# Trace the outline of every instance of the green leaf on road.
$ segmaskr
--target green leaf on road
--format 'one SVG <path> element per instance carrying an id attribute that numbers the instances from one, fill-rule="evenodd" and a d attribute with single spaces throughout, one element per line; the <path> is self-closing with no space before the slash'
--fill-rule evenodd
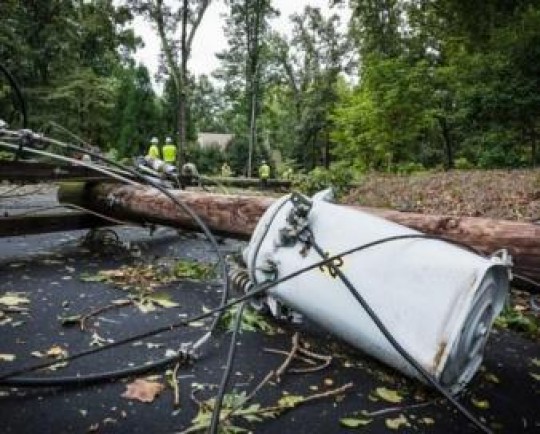
<path id="1" fill-rule="evenodd" d="M 380 387 L 375 390 L 375 394 L 382 399 L 388 402 L 393 403 L 398 403 L 402 401 L 403 397 L 399 395 L 397 391 L 385 388 L 386 387 Z"/>
<path id="2" fill-rule="evenodd" d="M 372 422 L 372 419 L 368 419 L 354 418 L 350 417 L 348 418 L 344 418 L 340 419 L 340 424 L 346 427 L 351 428 L 357 428 L 363 426 L 365 426 Z"/>

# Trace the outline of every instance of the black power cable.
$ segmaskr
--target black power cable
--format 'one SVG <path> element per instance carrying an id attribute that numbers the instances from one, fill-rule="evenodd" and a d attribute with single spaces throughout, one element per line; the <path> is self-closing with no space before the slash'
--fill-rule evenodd
<path id="1" fill-rule="evenodd" d="M 180 207 L 197 222 L 212 244 L 220 262 L 223 268 L 224 276 L 224 288 L 220 307 L 224 304 L 228 297 L 229 286 L 227 266 L 215 239 L 210 231 L 203 221 L 192 211 L 190 207 L 177 199 L 159 185 L 153 185 L 160 191 L 172 200 L 176 205 Z M 127 376 L 139 371 L 164 366 L 176 360 L 176 357 L 160 359 L 150 364 L 115 372 L 102 374 L 94 374 L 86 376 L 84 381 L 90 382 L 105 379 L 117 378 L 120 376 Z M 114 178 L 133 184 L 134 182 L 125 178 L 117 173 L 113 173 L 108 171 L 102 167 L 97 167 L 91 164 L 83 164 L 77 160 L 70 159 L 69 157 L 61 156 L 30 148 L 22 147 L 22 149 L 39 154 L 47 154 L 60 160 L 70 160 L 75 163 L 80 164 L 106 174 Z M 57 380 L 51 379 L 54 384 L 64 384 L 70 380 L 78 384 L 82 382 L 81 377 L 68 377 Z M 100 158 L 123 169 L 128 169 L 99 155 L 95 154 L 96 158 Z M 215 319 L 211 327 L 212 332 L 216 329 L 220 318 L 219 314 Z M 47 384 L 47 379 L 39 380 L 33 383 Z M 58 145 L 70 148 L 70 145 L 55 141 Z M 2 145 L 14 148 L 17 146 L 0 142 Z M 32 383 L 34 379 L 27 379 L 23 381 L 28 384 Z M 133 174 L 138 175 L 135 171 Z"/>
<path id="2" fill-rule="evenodd" d="M 164 358 L 138 366 L 88 375 L 57 377 L 17 377 L 5 380 L 0 380 L 0 385 L 6 385 L 14 387 L 24 387 L 39 388 L 75 386 L 80 386 L 134 376 L 143 374 L 148 372 L 152 372 L 170 365 L 176 362 L 189 360 L 190 356 L 188 353 L 180 352 L 174 356 Z M 65 362 L 63 360 L 55 360 L 53 364 Z"/>
<path id="3" fill-rule="evenodd" d="M 221 305 L 225 303 L 228 298 L 230 289 L 228 274 L 228 266 L 219 248 L 218 243 L 211 231 L 201 218 L 196 214 L 194 210 L 185 203 L 174 196 L 167 190 L 157 183 L 134 170 L 92 151 L 86 150 L 78 146 L 65 143 L 50 139 L 48 139 L 49 143 L 67 147 L 69 149 L 81 152 L 85 152 L 92 157 L 125 171 L 139 179 L 149 184 L 158 190 L 172 201 L 177 206 L 190 216 L 193 220 L 201 229 L 204 234 L 207 238 L 216 254 L 218 261 L 221 265 L 222 273 L 224 284 Z M 220 314 L 214 321 L 211 327 L 212 332 L 216 329 L 221 316 Z"/>
<path id="4" fill-rule="evenodd" d="M 337 267 L 330 265 L 351 294 L 362 307 L 380 331 L 392 346 L 419 374 L 445 398 L 462 414 L 479 429 L 486 433 L 491 434 L 492 432 L 463 406 L 441 385 L 439 381 L 428 372 L 393 336 L 375 312 L 360 293 L 354 286 L 343 272 Z M 308 242 L 315 250 L 321 258 L 325 258 L 325 252 L 317 243 L 311 230 L 307 229 L 309 236 Z"/>
<path id="5" fill-rule="evenodd" d="M 218 431 L 223 400 L 233 367 L 236 350 L 237 341 L 244 309 L 247 303 L 246 300 L 240 304 L 236 317 L 234 328 L 229 347 L 229 350 L 226 364 L 219 388 L 214 403 L 209 431 L 210 434 L 216 434 Z"/>
<path id="6" fill-rule="evenodd" d="M 239 303 L 261 294 L 274 286 L 280 284 L 311 270 L 327 264 L 331 264 L 338 259 L 356 252 L 362 251 L 385 243 L 409 239 L 430 239 L 434 240 L 447 241 L 446 239 L 440 237 L 423 234 L 407 234 L 405 235 L 398 235 L 377 240 L 346 250 L 305 267 L 287 275 L 270 282 L 266 282 L 256 286 L 250 291 L 242 296 L 228 302 L 224 305 L 188 319 L 157 328 L 144 333 L 134 335 L 100 347 L 96 347 L 73 354 L 65 358 L 41 363 L 17 369 L 7 373 L 0 375 L 0 385 L 5 384 L 5 380 L 14 377 L 31 372 L 42 369 L 63 361 L 69 362 L 83 357 L 153 336 L 162 333 L 172 331 L 217 314 L 226 310 Z"/>
<path id="7" fill-rule="evenodd" d="M 174 196 L 167 190 L 152 180 L 145 177 L 136 171 L 132 169 L 122 165 L 99 154 L 81 147 L 49 138 L 41 137 L 37 137 L 36 140 L 56 145 L 63 148 L 85 153 L 99 160 L 118 168 L 157 189 L 193 219 L 200 228 L 207 238 L 216 254 L 222 270 L 223 282 L 223 293 L 220 305 L 224 304 L 228 298 L 230 290 L 230 284 L 228 276 L 228 266 L 220 250 L 216 239 L 202 219 L 186 204 Z M 101 167 L 65 157 L 36 150 L 32 148 L 21 147 L 29 152 L 51 156 L 61 160 L 70 160 L 75 163 L 108 175 L 116 179 L 133 184 L 134 181 L 124 178 L 121 174 L 110 172 Z M 216 330 L 220 318 L 220 314 L 215 319 L 211 327 L 212 332 Z M 85 142 L 62 127 L 63 131 L 67 131 L 83 144 Z M 20 133 L 7 131 L 13 136 L 18 136 Z M 14 147 L 14 146 L 3 142 L 4 146 Z M 51 123 L 52 126 L 58 126 L 54 123 Z"/>
<path id="8" fill-rule="evenodd" d="M 420 374 L 466 417 L 480 429 L 485 432 L 490 433 L 489 429 L 482 424 L 445 390 L 436 379 L 435 379 L 416 362 L 394 339 L 374 312 L 358 293 L 344 274 L 337 270 L 340 277 L 351 293 L 363 307 L 385 336 L 401 355 L 414 367 L 418 370 Z M 227 308 L 239 302 L 246 300 L 252 296 L 262 293 L 271 287 L 297 276 L 302 273 L 324 264 L 332 264 L 334 260 L 351 253 L 369 248 L 387 242 L 402 239 L 431 239 L 449 242 L 470 249 L 467 245 L 440 237 L 421 234 L 404 235 L 389 237 L 360 246 L 325 259 L 288 275 L 282 278 L 254 289 L 244 296 L 202 315 L 206 317 L 218 312 L 222 312 Z M 235 345 L 231 345 L 227 366 L 220 389 L 220 401 L 222 401 L 234 357 Z M 312 240 L 314 246 L 321 257 L 325 258 L 324 253 Z M 2 379 L 18 375 L 22 372 L 0 376 L 0 385 Z M 213 433 L 217 427 L 220 411 L 214 411 L 213 420 L 217 413 L 217 421 Z M 201 319 L 200 317 L 185 321 L 181 325 Z M 242 310 L 237 317 L 237 326 L 240 322 Z M 150 334 L 146 333 L 144 337 L 159 333 L 153 330 Z M 88 352 L 79 353 L 78 358 L 90 353 Z M 170 325 L 171 330 L 180 326 Z M 45 365 L 49 366 L 59 361 L 55 361 Z M 216 398 L 216 407 L 220 407 Z M 40 368 L 29 368 L 32 371 Z M 108 349 L 114 345 L 107 345 Z M 127 343 L 122 341 L 117 344 Z M 75 355 L 69 358 L 74 359 Z M 135 338 L 141 339 L 141 336 Z"/>

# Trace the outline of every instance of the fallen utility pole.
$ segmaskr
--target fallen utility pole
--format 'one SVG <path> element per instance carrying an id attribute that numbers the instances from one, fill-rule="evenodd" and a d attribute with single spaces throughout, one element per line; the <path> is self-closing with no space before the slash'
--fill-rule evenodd
<path id="1" fill-rule="evenodd" d="M 103 175 L 101 175 L 90 169 L 79 166 L 71 166 L 64 164 L 57 164 L 29 161 L 0 161 L 0 182 L 4 180 L 22 182 L 35 182 L 69 180 L 92 181 L 103 180 L 108 179 Z"/>
<path id="2" fill-rule="evenodd" d="M 82 212 L 62 212 L 60 213 L 52 213 L 28 216 L 20 216 L 16 215 L 0 217 L 0 237 L 6 237 L 37 234 L 51 232 L 60 232 L 72 230 L 91 229 L 114 225 L 114 223 L 96 216 Z"/>
<path id="3" fill-rule="evenodd" d="M 202 177 L 201 181 L 203 185 L 212 186 L 236 187 L 239 188 L 261 188 L 261 183 L 260 179 L 254 178 L 230 177 Z M 274 179 L 268 179 L 267 181 L 266 188 L 274 190 L 284 189 L 287 190 L 291 188 L 292 183 L 290 180 Z"/>
<path id="4" fill-rule="evenodd" d="M 371 208 L 355 207 L 361 210 L 425 233 L 440 236 L 466 244 L 488 255 L 502 248 L 508 249 L 513 258 L 516 272 L 535 280 L 540 281 L 540 226 L 527 223 L 472 217 L 454 217 L 435 215 L 429 215 Z M 199 229 L 188 215 L 180 209 L 170 200 L 156 189 L 108 183 L 62 184 L 59 190 L 59 201 L 75 204 L 118 219 L 141 223 L 146 222 L 193 230 Z M 172 194 L 192 208 L 205 222 L 211 230 L 219 234 L 240 239 L 249 239 L 259 219 L 275 199 L 266 197 L 254 196 L 223 195 L 171 190 Z"/>

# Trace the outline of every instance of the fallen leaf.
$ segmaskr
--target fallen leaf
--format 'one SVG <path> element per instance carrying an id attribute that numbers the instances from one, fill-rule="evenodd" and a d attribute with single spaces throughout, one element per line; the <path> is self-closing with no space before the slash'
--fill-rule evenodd
<path id="1" fill-rule="evenodd" d="M 189 323 L 189 326 L 192 327 L 202 327 L 206 324 L 204 322 L 200 321 L 193 321 Z"/>
<path id="2" fill-rule="evenodd" d="M 13 354 L 0 354 L 0 361 L 6 362 L 10 362 L 14 360 L 15 360 L 16 356 Z"/>
<path id="3" fill-rule="evenodd" d="M 532 358 L 534 359 L 531 359 L 532 364 L 537 367 L 540 367 L 540 359 L 536 358 Z"/>
<path id="4" fill-rule="evenodd" d="M 431 425 L 435 423 L 435 420 L 433 418 L 427 417 L 423 417 L 425 418 L 420 419 L 420 423 L 421 422 L 427 425 Z"/>
<path id="5" fill-rule="evenodd" d="M 344 418 L 340 419 L 341 426 L 342 425 L 349 428 L 357 428 L 361 426 L 365 426 L 372 422 L 372 419 L 351 418 Z"/>
<path id="6" fill-rule="evenodd" d="M 55 345 L 46 351 L 46 356 L 51 357 L 59 358 L 60 357 L 64 357 L 68 354 L 66 350 L 61 347 L 57 345 Z"/>
<path id="7" fill-rule="evenodd" d="M 130 299 L 117 299 L 112 301 L 111 304 L 118 305 L 122 306 L 123 305 L 131 303 L 133 301 Z"/>
<path id="8" fill-rule="evenodd" d="M 305 398 L 303 396 L 297 395 L 286 395 L 279 399 L 278 404 L 278 406 L 283 407 L 291 408 L 295 407 L 298 403 L 303 402 Z"/>
<path id="9" fill-rule="evenodd" d="M 66 361 L 62 361 L 64 362 L 59 362 L 47 367 L 48 370 L 55 371 L 68 365 L 68 362 Z"/>
<path id="10" fill-rule="evenodd" d="M 330 387 L 334 385 L 334 380 L 330 378 L 325 378 L 323 382 L 325 386 Z"/>
<path id="11" fill-rule="evenodd" d="M 488 401 L 487 400 L 483 400 L 472 397 L 471 400 L 472 404 L 476 407 L 480 409 L 489 409 L 490 407 L 490 405 Z"/>
<path id="12" fill-rule="evenodd" d="M 386 419 L 385 422 L 386 426 L 390 429 L 397 430 L 402 426 L 410 426 L 410 425 L 406 417 L 402 414 L 397 418 L 392 419 L 390 418 Z"/>
<path id="13" fill-rule="evenodd" d="M 534 378 L 536 381 L 540 381 L 540 374 L 530 373 L 529 373 L 533 379 Z"/>
<path id="14" fill-rule="evenodd" d="M 80 280 L 84 282 L 102 282 L 107 280 L 107 276 L 101 274 L 91 275 L 86 273 L 82 273 L 79 277 Z"/>
<path id="15" fill-rule="evenodd" d="M 164 389 L 164 385 L 160 383 L 154 382 L 150 382 L 142 379 L 138 379 L 133 382 L 126 385 L 127 389 L 121 396 L 125 398 L 130 399 L 138 400 L 142 402 L 153 402 L 157 395 Z"/>
<path id="16" fill-rule="evenodd" d="M 29 304 L 30 300 L 27 298 L 20 295 L 22 293 L 8 292 L 1 297 L 0 298 L 0 304 L 2 304 L 6 306 L 18 306 L 22 304 Z"/>
<path id="17" fill-rule="evenodd" d="M 180 305 L 177 303 L 170 300 L 170 295 L 166 293 L 155 293 L 150 296 L 145 297 L 149 300 L 149 301 L 162 307 L 167 308 L 179 307 Z"/>
<path id="18" fill-rule="evenodd" d="M 136 302 L 135 304 L 140 311 L 141 312 L 143 313 L 147 313 L 155 311 L 156 309 L 153 303 L 149 302 L 146 300 L 145 300 L 141 302 Z"/>
<path id="19" fill-rule="evenodd" d="M 498 377 L 491 373 L 487 373 L 486 375 L 485 373 L 485 379 L 490 382 L 498 384 L 500 383 L 500 381 Z"/>
<path id="20" fill-rule="evenodd" d="M 403 398 L 401 397 L 397 391 L 385 388 L 386 387 L 380 387 L 375 390 L 375 394 L 379 397 L 388 402 L 393 403 L 397 403 L 401 402 Z"/>

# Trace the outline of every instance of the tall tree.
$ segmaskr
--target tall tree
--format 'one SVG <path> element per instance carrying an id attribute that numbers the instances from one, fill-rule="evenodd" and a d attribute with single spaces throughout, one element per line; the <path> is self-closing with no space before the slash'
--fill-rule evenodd
<path id="1" fill-rule="evenodd" d="M 253 154 L 254 150 L 257 146 L 257 121 L 260 111 L 259 101 L 263 93 L 261 81 L 268 63 L 263 55 L 266 48 L 266 37 L 269 31 L 269 19 L 279 14 L 271 5 L 271 0 L 226 0 L 229 10 L 229 14 L 226 20 L 225 32 L 229 45 L 229 50 L 218 55 L 222 62 L 222 68 L 217 76 L 230 81 L 226 87 L 231 95 L 242 95 L 246 124 L 246 129 L 249 143 L 248 152 L 248 173 L 252 174 Z"/>
<path id="2" fill-rule="evenodd" d="M 167 71 L 171 78 L 176 92 L 178 105 L 178 128 L 180 153 L 179 166 L 185 159 L 185 150 L 187 141 L 189 100 L 190 93 L 188 73 L 188 63 L 192 50 L 193 40 L 211 0 L 181 0 L 181 4 L 176 10 L 169 6 L 162 0 L 128 0 L 134 10 L 147 16 L 156 26 L 165 60 Z M 180 26 L 179 37 L 178 36 L 178 26 Z"/>
<path id="3" fill-rule="evenodd" d="M 51 120 L 64 124 L 78 134 L 88 135 L 96 145 L 103 145 L 109 142 L 114 134 L 110 120 L 116 89 L 116 82 L 113 76 L 116 69 L 121 67 L 137 43 L 132 31 L 125 25 L 132 19 L 129 10 L 116 4 L 111 0 L 76 1 L 72 0 L 14 2 L 10 0 L 0 3 L 0 14 L 2 21 L 0 28 L 0 40 L 7 42 L 0 44 L 0 57 L 14 73 L 22 87 L 28 102 L 31 128 L 39 128 Z"/>
<path id="4" fill-rule="evenodd" d="M 336 84 L 340 73 L 348 69 L 355 61 L 354 51 L 347 34 L 340 31 L 340 18 L 335 14 L 327 18 L 322 15 L 320 9 L 307 6 L 301 14 L 296 14 L 291 17 L 293 28 L 293 35 L 291 39 L 277 35 L 273 36 L 272 50 L 278 65 L 278 69 L 288 87 L 293 101 L 295 125 L 295 139 L 292 145 L 292 155 L 302 166 L 311 169 L 320 163 L 320 159 L 328 167 L 330 163 L 330 150 L 329 133 L 331 120 L 329 116 L 337 99 Z"/>

